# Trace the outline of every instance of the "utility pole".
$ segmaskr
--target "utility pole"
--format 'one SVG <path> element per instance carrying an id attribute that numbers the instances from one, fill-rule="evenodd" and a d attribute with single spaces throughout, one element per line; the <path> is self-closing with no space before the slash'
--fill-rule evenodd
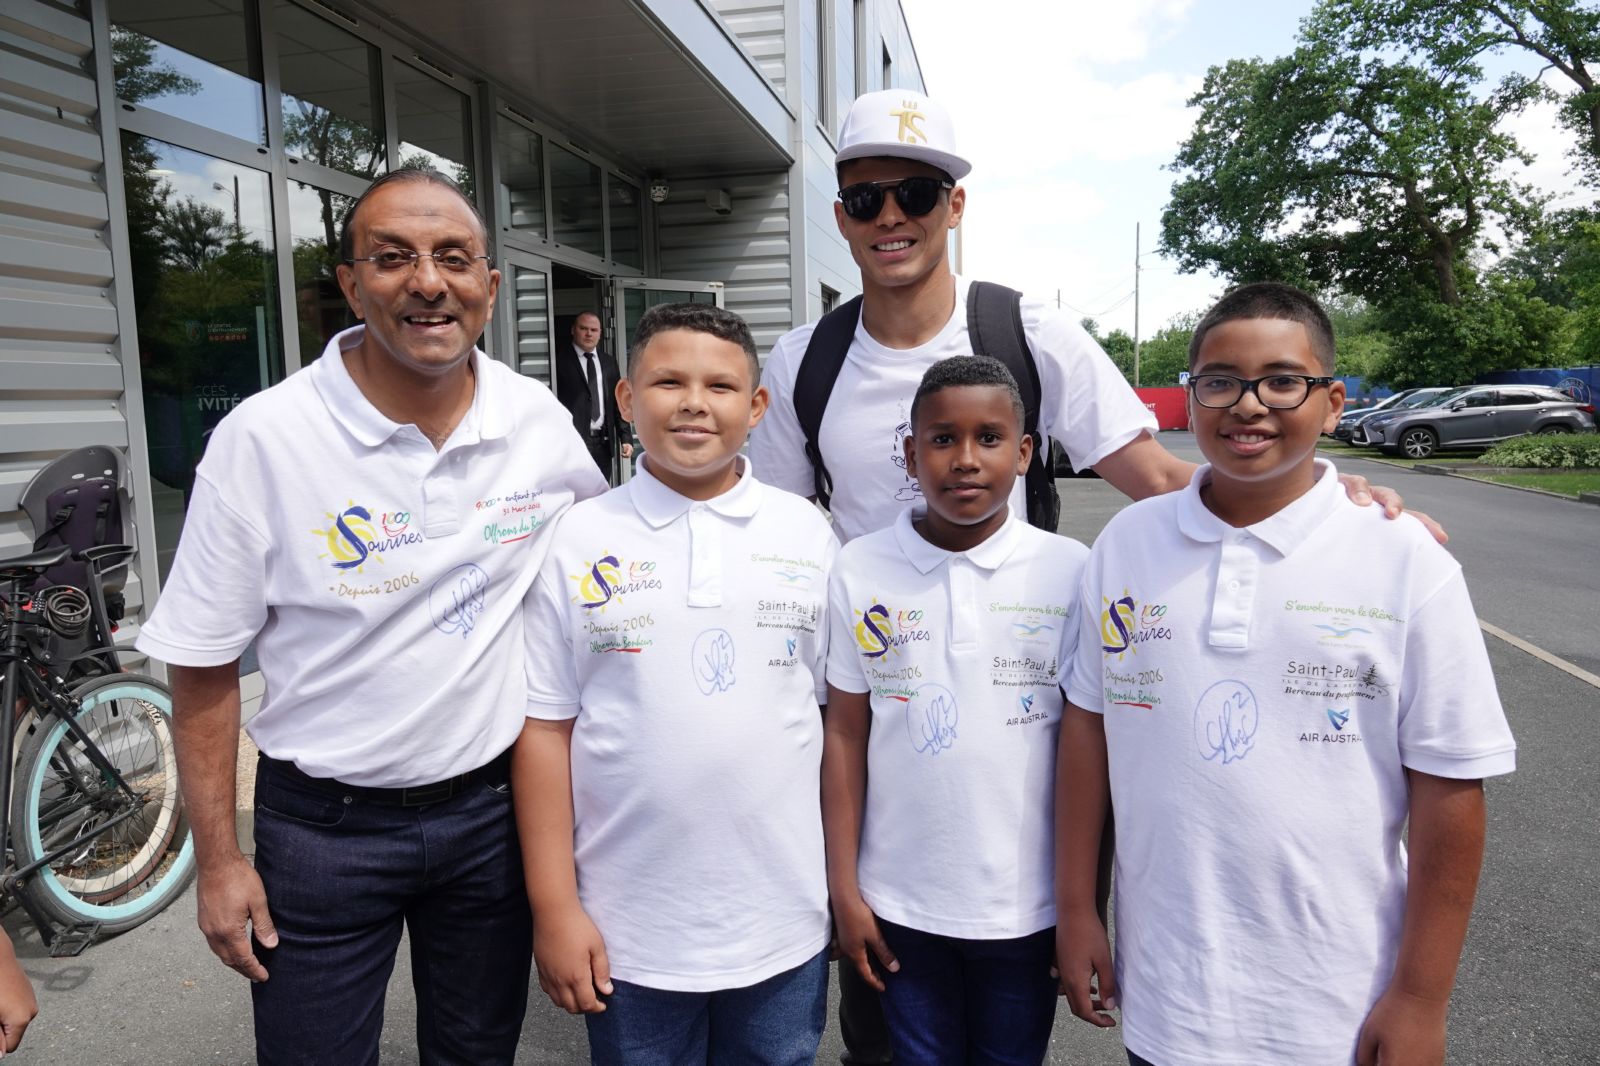
<path id="1" fill-rule="evenodd" d="M 1140 333 L 1139 329 L 1140 245 L 1140 223 L 1136 222 L 1135 256 L 1134 263 L 1135 268 L 1133 350 L 1134 354 L 1134 387 L 1140 387 Z"/>

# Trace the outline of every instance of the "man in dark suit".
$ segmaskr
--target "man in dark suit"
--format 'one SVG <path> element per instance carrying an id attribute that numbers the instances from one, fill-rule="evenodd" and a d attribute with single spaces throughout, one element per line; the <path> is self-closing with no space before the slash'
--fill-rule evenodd
<path id="1" fill-rule="evenodd" d="M 622 459 L 632 458 L 633 450 L 631 427 L 621 419 L 614 394 L 620 377 L 615 357 L 599 348 L 602 330 L 598 315 L 584 311 L 572 324 L 570 346 L 557 345 L 556 362 L 556 391 L 559 401 L 572 413 L 574 425 L 603 474 L 614 481 L 613 457 L 619 450 Z"/>

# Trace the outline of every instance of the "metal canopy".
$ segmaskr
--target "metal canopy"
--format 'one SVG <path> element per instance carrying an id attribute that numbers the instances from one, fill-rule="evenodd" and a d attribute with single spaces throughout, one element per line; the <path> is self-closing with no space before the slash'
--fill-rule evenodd
<path id="1" fill-rule="evenodd" d="M 525 101 L 566 129 L 576 144 L 636 165 L 640 170 L 667 175 L 788 168 L 789 112 L 776 92 L 709 12 L 689 0 L 517 0 L 384 0 L 377 10 L 471 66 L 454 73 L 468 80 L 484 79 L 499 87 L 506 102 Z"/>

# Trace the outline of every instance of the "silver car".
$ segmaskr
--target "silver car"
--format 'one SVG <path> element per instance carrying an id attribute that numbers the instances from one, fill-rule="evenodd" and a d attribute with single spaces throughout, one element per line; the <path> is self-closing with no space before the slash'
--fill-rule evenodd
<path id="1" fill-rule="evenodd" d="M 1553 388 L 1528 385 L 1478 385 L 1452 389 L 1421 408 L 1377 415 L 1360 425 L 1354 443 L 1375 446 L 1389 452 L 1401 452 L 1411 459 L 1425 459 L 1440 449 L 1486 447 L 1503 439 L 1533 433 L 1593 432 L 1596 428 L 1595 408 Z"/>

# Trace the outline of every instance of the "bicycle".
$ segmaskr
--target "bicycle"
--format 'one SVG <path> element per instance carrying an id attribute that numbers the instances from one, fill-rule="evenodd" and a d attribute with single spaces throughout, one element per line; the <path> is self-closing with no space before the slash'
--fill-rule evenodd
<path id="1" fill-rule="evenodd" d="M 14 899 L 24 908 L 53 956 L 77 955 L 97 939 L 133 929 L 169 905 L 195 876 L 192 838 L 182 812 L 172 731 L 170 691 L 153 677 L 119 671 L 114 649 L 61 657 L 52 650 L 89 632 L 107 632 L 101 574 L 126 562 L 133 549 L 123 545 L 106 545 L 75 553 L 64 545 L 0 562 L 0 751 L 13 754 L 0 760 L 0 899 Z M 30 593 L 45 572 L 71 558 L 88 564 L 88 590 L 55 585 Z"/>

